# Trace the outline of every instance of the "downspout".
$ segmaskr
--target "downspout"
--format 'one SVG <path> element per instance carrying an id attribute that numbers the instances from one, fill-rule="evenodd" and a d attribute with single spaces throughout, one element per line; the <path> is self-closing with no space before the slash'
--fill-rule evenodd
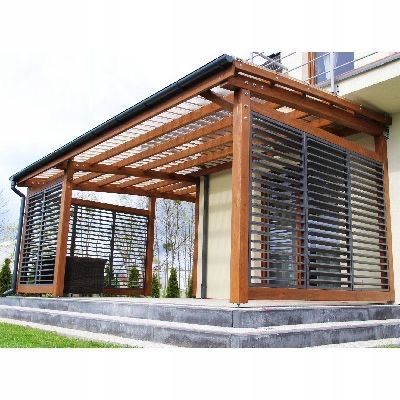
<path id="1" fill-rule="evenodd" d="M 5 296 L 11 295 L 16 293 L 18 267 L 20 255 L 22 234 L 24 218 L 25 210 L 25 202 L 26 198 L 24 194 L 16 188 L 16 183 L 13 178 L 11 181 L 11 189 L 21 198 L 19 220 L 17 233 L 16 238 L 16 242 L 14 258 L 14 267 L 12 279 L 12 288 L 0 295 Z"/>
<path id="2" fill-rule="evenodd" d="M 208 268 L 207 264 L 208 260 L 208 233 L 209 211 L 209 176 L 205 175 L 203 179 L 203 210 L 202 233 L 202 271 L 201 278 L 202 276 L 201 287 L 201 298 L 203 299 L 207 298 L 207 272 Z"/>

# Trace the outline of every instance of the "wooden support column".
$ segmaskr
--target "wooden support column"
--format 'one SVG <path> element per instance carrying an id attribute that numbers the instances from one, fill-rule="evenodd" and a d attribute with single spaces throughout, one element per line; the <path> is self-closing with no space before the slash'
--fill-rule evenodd
<path id="1" fill-rule="evenodd" d="M 388 268 L 389 290 L 389 302 L 392 303 L 395 301 L 394 278 L 393 262 L 392 243 L 391 218 L 390 206 L 389 185 L 388 165 L 387 150 L 387 138 L 383 135 L 374 137 L 375 143 L 375 150 L 382 160 L 384 172 L 384 180 L 383 184 L 384 188 L 385 213 L 386 231 L 387 255 Z"/>
<path id="2" fill-rule="evenodd" d="M 62 296 L 64 292 L 64 282 L 67 251 L 71 202 L 72 194 L 73 169 L 70 162 L 69 162 L 63 176 L 62 185 L 59 226 L 58 231 L 54 275 L 54 290 L 53 294 L 56 296 Z"/>
<path id="3" fill-rule="evenodd" d="M 154 249 L 154 234 L 155 224 L 156 202 L 156 198 L 150 196 L 149 201 L 149 213 L 148 222 L 147 239 L 146 258 L 145 271 L 144 294 L 146 296 L 151 296 L 152 288 L 151 286 L 152 282 L 152 269 Z"/>
<path id="4" fill-rule="evenodd" d="M 197 296 L 197 283 L 198 261 L 198 240 L 199 218 L 199 206 L 200 188 L 200 184 L 196 184 L 196 195 L 195 210 L 194 233 L 194 243 L 193 254 L 192 277 L 192 296 L 195 297 Z"/>
<path id="5" fill-rule="evenodd" d="M 248 90 L 244 89 L 240 89 L 235 92 L 234 100 L 233 121 L 233 150 L 232 173 L 232 198 L 231 243 L 230 278 L 230 301 L 237 304 L 248 302 L 249 235 L 249 215 L 250 161 L 250 94 Z"/>

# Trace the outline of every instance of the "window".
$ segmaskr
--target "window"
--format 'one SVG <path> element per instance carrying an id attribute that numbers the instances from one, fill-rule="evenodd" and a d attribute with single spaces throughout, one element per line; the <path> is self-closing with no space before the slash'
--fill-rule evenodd
<path id="1" fill-rule="evenodd" d="M 310 71 L 311 78 L 314 83 L 318 84 L 326 81 L 331 79 L 331 71 L 330 52 L 315 52 L 311 54 L 310 60 L 313 66 Z M 334 68 L 334 76 L 335 78 L 341 75 L 346 72 L 350 71 L 354 69 L 354 52 L 333 52 Z"/>

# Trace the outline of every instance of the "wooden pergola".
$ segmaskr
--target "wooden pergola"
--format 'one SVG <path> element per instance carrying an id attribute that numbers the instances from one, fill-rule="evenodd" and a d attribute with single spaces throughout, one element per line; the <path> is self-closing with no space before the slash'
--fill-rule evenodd
<path id="1" fill-rule="evenodd" d="M 389 117 L 325 92 L 313 86 L 241 60 L 224 56 L 224 62 L 219 69 L 181 87 L 175 94 L 159 99 L 145 109 L 104 129 L 101 134 L 89 136 L 87 140 L 51 156 L 45 163 L 19 175 L 16 182 L 19 187 L 27 187 L 29 191 L 38 191 L 54 182 L 62 180 L 62 193 L 54 281 L 47 291 L 57 296 L 62 295 L 69 226 L 69 214 L 73 190 L 139 195 L 154 199 L 161 198 L 195 202 L 198 218 L 200 177 L 225 169 L 232 169 L 232 221 L 230 299 L 232 303 L 244 303 L 251 299 L 276 298 L 299 298 L 291 289 L 250 288 L 248 281 L 249 253 L 249 202 L 251 114 L 254 112 L 383 164 L 384 172 L 390 287 L 389 291 L 360 291 L 349 294 L 342 291 L 311 290 L 303 292 L 306 299 L 344 299 L 389 301 L 393 299 L 393 276 L 391 252 L 390 213 L 388 190 L 386 130 L 391 121 Z M 373 135 L 376 149 L 371 151 L 346 139 L 346 137 L 358 132 Z M 18 292 L 43 292 L 43 288 L 19 285 Z M 195 246 L 193 284 L 196 289 L 196 272 L 197 246 Z M 151 262 L 148 262 L 148 276 L 151 276 Z"/>

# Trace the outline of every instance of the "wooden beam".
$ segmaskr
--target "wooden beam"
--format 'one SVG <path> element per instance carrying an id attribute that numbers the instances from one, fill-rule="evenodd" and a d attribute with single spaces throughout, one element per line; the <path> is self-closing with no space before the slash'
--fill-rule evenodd
<path id="1" fill-rule="evenodd" d="M 191 194 L 196 192 L 196 186 L 192 185 L 192 186 L 186 188 L 178 189 L 180 190 L 176 190 L 173 192 L 180 195 L 185 194 Z"/>
<path id="2" fill-rule="evenodd" d="M 202 97 L 214 103 L 227 111 L 232 112 L 233 110 L 233 103 L 227 99 L 217 95 L 211 90 L 209 90 L 202 93 L 201 94 Z"/>
<path id="3" fill-rule="evenodd" d="M 327 301 L 366 301 L 385 302 L 390 301 L 390 293 L 386 291 L 364 290 L 352 290 L 318 289 L 286 288 L 249 287 L 249 300 L 304 300 Z"/>
<path id="4" fill-rule="evenodd" d="M 100 164 L 95 165 L 91 165 L 86 163 L 73 163 L 73 167 L 74 171 L 90 172 L 94 172 L 104 174 L 110 174 L 119 175 L 124 177 L 129 176 L 139 177 L 143 177 L 151 179 L 162 179 L 177 182 L 185 182 L 196 183 L 196 178 L 194 177 L 186 176 L 181 174 L 167 173 L 160 171 L 155 171 L 137 168 L 125 167 L 116 167 L 112 165 Z"/>
<path id="5" fill-rule="evenodd" d="M 66 170 L 65 170 L 62 184 L 62 188 L 59 223 L 57 239 L 57 245 L 55 261 L 54 276 L 54 296 L 62 296 L 64 292 L 64 282 L 67 251 L 71 203 L 72 197 L 72 184 L 73 170 L 71 167 L 71 163 L 69 163 Z"/>
<path id="6" fill-rule="evenodd" d="M 17 290 L 16 290 L 18 294 L 53 294 L 54 292 L 54 285 L 50 284 L 42 285 L 34 284 L 36 285 L 28 284 L 18 284 L 17 286 Z"/>
<path id="7" fill-rule="evenodd" d="M 72 198 L 71 203 L 72 205 L 76 205 L 86 207 L 114 211 L 127 214 L 138 215 L 149 216 L 149 210 L 144 209 L 140 209 L 129 207 L 111 204 L 107 203 L 103 203 L 89 200 L 85 200 L 76 198 Z"/>
<path id="8" fill-rule="evenodd" d="M 154 235 L 155 227 L 156 205 L 156 198 L 152 197 L 149 200 L 149 208 L 148 206 L 149 214 L 147 232 L 146 254 L 145 267 L 145 272 L 144 295 L 147 296 L 151 296 L 152 288 L 152 269 L 154 250 Z"/>
<path id="9" fill-rule="evenodd" d="M 152 107 L 148 110 L 143 112 L 138 115 L 111 128 L 102 134 L 84 144 L 75 147 L 63 155 L 58 157 L 53 161 L 27 175 L 22 179 L 18 183 L 31 178 L 67 160 L 71 159 L 75 156 L 133 127 L 134 126 L 146 121 L 159 114 L 175 106 L 196 96 L 205 91 L 221 84 L 234 74 L 234 67 L 232 66 L 188 88 L 182 92 L 159 104 Z"/>
<path id="10" fill-rule="evenodd" d="M 232 173 L 232 205 L 231 228 L 231 248 L 230 271 L 230 302 L 239 304 L 248 302 L 249 233 L 249 196 L 250 174 L 250 132 L 251 128 L 250 107 L 250 92 L 245 89 L 240 89 L 235 92 L 233 120 L 233 150 Z"/>
<path id="11" fill-rule="evenodd" d="M 387 139 L 383 135 L 379 137 L 375 137 L 375 149 L 382 159 L 384 175 L 383 183 L 384 189 L 385 214 L 386 236 L 388 268 L 389 289 L 390 297 L 389 302 L 395 302 L 394 275 L 393 253 L 392 242 L 391 215 L 390 206 L 389 183 L 388 165 L 387 150 Z"/>
<path id="12" fill-rule="evenodd" d="M 350 101 L 304 83 L 266 69 L 249 64 L 240 60 L 234 61 L 235 73 L 243 73 L 252 75 L 255 77 L 267 80 L 273 84 L 283 86 L 291 90 L 297 91 L 330 104 L 335 105 L 343 109 L 346 109 L 360 115 L 384 125 L 391 125 L 392 121 L 389 115 L 370 110 L 361 105 L 356 104 Z"/>
<path id="13" fill-rule="evenodd" d="M 340 137 L 324 130 L 313 126 L 309 123 L 305 121 L 291 118 L 285 114 L 275 110 L 266 110 L 258 106 L 257 102 L 251 102 L 252 111 L 253 111 L 290 126 L 308 133 L 314 136 L 332 143 L 361 155 L 375 160 L 381 162 L 381 156 L 376 153 L 365 148 L 342 137 Z"/>
<path id="14" fill-rule="evenodd" d="M 229 127 L 232 125 L 232 117 L 226 117 L 215 122 L 190 132 L 184 135 L 181 135 L 167 141 L 161 143 L 139 153 L 124 159 L 112 165 L 114 166 L 123 167 L 138 162 L 177 147 L 191 142 Z M 99 185 L 104 185 L 118 181 L 123 177 L 114 176 L 112 177 L 106 178 L 98 182 Z M 76 183 L 81 183 L 88 180 L 87 177 L 77 178 Z"/>
<path id="15" fill-rule="evenodd" d="M 194 202 L 195 200 L 194 196 L 184 195 L 178 195 L 171 193 L 163 193 L 153 190 L 145 190 L 141 188 L 120 188 L 115 185 L 108 185 L 99 187 L 98 185 L 91 183 L 82 183 L 84 184 L 73 185 L 73 190 L 102 192 L 107 193 L 127 194 L 140 196 L 161 198 L 191 202 Z"/>
<path id="16" fill-rule="evenodd" d="M 266 83 L 245 77 L 233 77 L 228 80 L 229 86 L 249 90 L 254 95 L 266 100 L 274 101 L 298 110 L 308 112 L 309 114 L 318 116 L 349 127 L 374 136 L 381 135 L 385 129 L 384 125 L 364 117 L 360 117 L 342 109 L 333 107 L 326 103 L 303 96 L 296 92 L 287 90 L 277 86 L 270 86 Z"/>
<path id="17" fill-rule="evenodd" d="M 223 163 L 210 167 L 201 169 L 190 175 L 195 176 L 201 176 L 208 175 L 219 172 L 223 170 L 230 169 L 232 168 L 232 162 L 230 161 L 228 162 Z"/>

